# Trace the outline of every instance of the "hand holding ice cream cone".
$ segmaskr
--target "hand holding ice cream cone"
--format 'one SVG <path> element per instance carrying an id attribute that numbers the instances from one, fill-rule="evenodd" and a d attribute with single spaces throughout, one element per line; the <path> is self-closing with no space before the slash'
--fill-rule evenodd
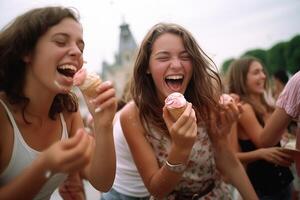
<path id="1" fill-rule="evenodd" d="M 115 90 L 111 81 L 102 82 L 99 76 L 95 73 L 88 73 L 85 68 L 81 68 L 74 76 L 73 85 L 78 87 L 81 91 L 85 98 L 89 109 L 94 118 L 102 117 L 101 123 L 105 125 L 105 121 L 112 121 L 114 115 L 116 110 L 116 103 Z M 95 114 L 101 112 L 101 115 Z"/>

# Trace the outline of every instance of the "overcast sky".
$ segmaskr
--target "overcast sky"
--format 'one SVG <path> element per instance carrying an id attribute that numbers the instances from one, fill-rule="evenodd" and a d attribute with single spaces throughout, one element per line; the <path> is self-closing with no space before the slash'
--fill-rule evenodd
<path id="1" fill-rule="evenodd" d="M 178 23 L 190 30 L 197 40 L 204 51 L 210 55 L 217 65 L 221 65 L 224 60 L 233 57 L 237 57 L 249 49 L 258 48 L 268 49 L 278 42 L 290 40 L 294 36 L 300 33 L 300 0 L 253 0 L 249 1 L 237 0 L 182 0 L 30 0 L 0 0 L 0 27 L 2 27 L 18 15 L 31 8 L 49 5 L 55 5 L 72 6 L 79 10 L 84 31 L 84 38 L 86 45 L 84 56 L 87 61 L 86 67 L 95 71 L 99 71 L 104 60 L 111 64 L 114 60 L 114 56 L 118 50 L 119 36 L 119 25 L 124 21 L 128 23 L 133 34 L 138 44 L 139 44 L 150 27 L 161 21 Z"/>

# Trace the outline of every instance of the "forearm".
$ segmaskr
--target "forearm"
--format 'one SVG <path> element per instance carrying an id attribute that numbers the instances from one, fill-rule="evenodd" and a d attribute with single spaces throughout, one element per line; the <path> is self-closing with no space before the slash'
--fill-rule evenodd
<path id="1" fill-rule="evenodd" d="M 254 189 L 244 169 L 244 168 L 240 162 L 238 162 L 236 166 L 231 170 L 235 173 L 233 173 L 233 177 L 231 179 L 231 183 L 239 192 L 244 200 L 254 200 L 258 199 L 258 198 Z"/>
<path id="2" fill-rule="evenodd" d="M 104 192 L 108 191 L 111 187 L 113 183 L 115 175 L 116 167 L 116 159 L 114 143 L 112 131 L 112 125 L 104 127 L 99 127 L 95 126 L 95 141 L 91 163 L 88 168 L 87 175 L 88 179 L 94 187 L 100 191 Z"/>
<path id="3" fill-rule="evenodd" d="M 291 117 L 286 113 L 284 109 L 280 108 L 279 109 L 278 106 L 272 114 L 270 118 L 267 122 L 261 134 L 260 135 L 260 142 L 259 147 L 270 147 L 275 145 L 279 142 L 287 127 L 291 120 Z"/>
<path id="4" fill-rule="evenodd" d="M 217 145 L 217 147 L 215 147 L 215 154 L 217 166 L 220 171 L 229 181 L 233 186 L 235 186 L 245 200 L 251 200 L 258 199 L 249 179 L 242 165 L 231 149 L 224 143 L 221 145 Z"/>
<path id="5" fill-rule="evenodd" d="M 261 156 L 259 149 L 257 150 L 256 150 L 248 152 L 240 152 L 236 153 L 237 158 L 244 164 L 246 164 L 262 159 Z"/>
<path id="6" fill-rule="evenodd" d="M 0 188 L 0 199 L 12 199 L 10 200 L 17 199 L 33 199 L 34 197 L 40 190 L 47 180 L 46 174 L 47 170 L 47 169 L 41 158 L 38 158 L 27 168 L 18 176 L 12 180 L 12 181 L 5 185 Z"/>
<path id="7" fill-rule="evenodd" d="M 158 171 L 151 179 L 147 185 L 148 185 L 148 189 L 152 195 L 158 198 L 161 198 L 166 196 L 171 192 L 174 190 L 174 189 L 178 184 L 182 177 L 182 175 L 184 171 L 180 172 L 175 172 L 171 170 L 164 164 Z M 170 150 L 168 157 L 166 159 L 169 163 L 175 165 L 179 164 L 183 164 L 187 166 L 190 152 L 190 150 L 181 150 L 173 146 Z"/>

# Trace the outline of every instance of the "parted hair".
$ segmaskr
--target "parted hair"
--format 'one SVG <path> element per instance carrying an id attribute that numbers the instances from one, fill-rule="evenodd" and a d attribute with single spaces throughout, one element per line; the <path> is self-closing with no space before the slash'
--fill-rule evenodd
<path id="1" fill-rule="evenodd" d="M 214 63 L 204 52 L 197 43 L 191 33 L 181 26 L 173 23 L 158 23 L 151 28 L 144 38 L 139 48 L 134 65 L 133 78 L 131 82 L 131 91 L 132 97 L 139 110 L 139 115 L 144 126 L 151 126 L 163 131 L 165 133 L 167 133 L 167 128 L 162 117 L 162 109 L 164 105 L 156 94 L 156 88 L 151 75 L 147 73 L 149 65 L 149 61 L 152 50 L 152 46 L 158 37 L 165 33 L 169 33 L 177 35 L 182 38 L 184 46 L 186 50 L 191 58 L 193 67 L 193 73 L 184 95 L 187 100 L 192 103 L 196 113 L 197 121 L 208 125 L 211 113 L 217 112 L 218 99 L 222 89 L 221 86 L 221 81 Z"/>
<path id="2" fill-rule="evenodd" d="M 10 23 L 3 28 L 0 33 L 0 91 L 4 91 L 8 99 L 11 104 L 18 104 L 22 106 L 23 112 L 23 118 L 27 123 L 24 112 L 26 107 L 30 100 L 29 98 L 25 96 L 23 91 L 26 69 L 26 65 L 22 58 L 35 50 L 38 39 L 46 33 L 51 27 L 56 25 L 66 18 L 70 18 L 73 19 L 79 23 L 79 16 L 75 9 L 71 8 L 57 7 L 44 7 L 30 10 L 23 14 L 17 17 Z M 69 112 L 75 112 L 78 108 L 77 98 L 73 93 L 69 92 L 68 94 L 59 94 L 55 97 L 48 115 L 51 119 L 55 119 L 55 115 L 65 110 Z"/>

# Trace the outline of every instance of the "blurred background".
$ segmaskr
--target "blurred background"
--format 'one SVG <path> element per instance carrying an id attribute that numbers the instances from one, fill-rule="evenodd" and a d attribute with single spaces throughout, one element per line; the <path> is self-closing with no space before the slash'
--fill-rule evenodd
<path id="1" fill-rule="evenodd" d="M 286 71 L 291 75 L 300 69 L 300 0 L 254 0 L 250 1 L 230 0 L 211 0 L 207 1 L 201 0 L 122 0 L 35 0 L 0 0 L 0 25 L 1 29 L 18 15 L 34 7 L 49 6 L 63 6 L 74 7 L 79 11 L 84 31 L 84 38 L 86 45 L 83 58 L 88 62 L 84 65 L 88 70 L 98 72 L 104 80 L 112 80 L 115 84 L 117 91 L 117 97 L 121 95 L 123 88 L 132 68 L 132 62 L 139 44 L 150 27 L 159 22 L 173 22 L 182 25 L 192 33 L 202 48 L 213 60 L 221 73 L 225 73 L 231 61 L 244 55 L 250 55 L 258 57 L 265 65 L 270 75 L 281 69 Z M 100 194 L 85 181 L 88 199 L 99 199 Z M 56 192 L 52 199 L 60 199 Z M 85 116 L 87 111 L 83 110 Z"/>

